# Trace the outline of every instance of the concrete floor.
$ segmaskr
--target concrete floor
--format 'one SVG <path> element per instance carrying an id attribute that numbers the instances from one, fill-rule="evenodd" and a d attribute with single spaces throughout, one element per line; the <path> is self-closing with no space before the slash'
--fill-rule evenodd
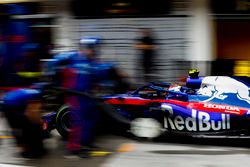
<path id="1" fill-rule="evenodd" d="M 45 144 L 49 151 L 49 152 L 44 158 L 35 160 L 25 159 L 16 156 L 17 150 L 13 139 L 0 139 L 0 167 L 17 167 L 22 166 L 45 167 L 81 167 L 149 167 L 185 167 L 189 166 L 196 167 L 226 167 L 245 166 L 250 165 L 250 151 L 248 147 L 243 144 L 250 140 L 233 141 L 235 142 L 230 141 L 226 143 L 223 141 L 218 144 L 221 146 L 215 146 L 213 141 L 207 142 L 200 142 L 200 140 L 185 140 L 181 139 L 175 140 L 166 140 L 155 142 L 134 140 L 124 137 L 112 135 L 107 135 L 97 138 L 97 144 L 100 148 L 99 151 L 106 151 L 111 153 L 102 157 L 98 154 L 87 159 L 68 159 L 64 158 L 65 144 L 55 130 L 51 138 L 45 140 Z M 0 118 L 0 135 L 4 136 L 8 136 L 8 127 L 3 118 Z M 230 145 L 238 145 L 237 147 L 233 147 Z"/>

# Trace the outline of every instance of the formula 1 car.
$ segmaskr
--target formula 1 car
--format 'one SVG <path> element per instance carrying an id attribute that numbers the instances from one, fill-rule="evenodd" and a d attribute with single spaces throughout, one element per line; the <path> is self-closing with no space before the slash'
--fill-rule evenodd
<path id="1" fill-rule="evenodd" d="M 186 85 L 182 86 L 162 82 L 160 83 L 150 83 L 138 88 L 134 91 L 122 94 L 101 97 L 98 101 L 104 104 L 104 115 L 110 117 L 106 123 L 102 123 L 102 126 L 114 123 L 121 126 L 108 126 L 111 127 L 123 127 L 119 130 L 124 130 L 138 137 L 154 138 L 166 133 L 169 134 L 180 134 L 192 136 L 203 136 L 207 137 L 224 135 L 229 136 L 248 136 L 250 131 L 250 83 L 248 77 L 209 76 L 203 77 L 191 77 L 187 77 Z M 58 111 L 52 114 L 44 116 L 44 124 L 45 129 L 50 130 L 56 127 L 62 136 L 66 136 L 68 130 L 69 130 L 68 116 L 70 112 L 65 105 Z"/>

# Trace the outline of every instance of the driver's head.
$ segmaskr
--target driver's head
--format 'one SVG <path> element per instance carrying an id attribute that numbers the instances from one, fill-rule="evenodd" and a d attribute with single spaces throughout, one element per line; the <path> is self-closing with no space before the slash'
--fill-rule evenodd
<path id="1" fill-rule="evenodd" d="M 101 43 L 101 38 L 99 37 L 84 37 L 80 39 L 80 50 L 83 52 L 87 59 L 93 60 L 96 59 L 99 53 L 98 54 L 99 50 L 99 47 Z"/>

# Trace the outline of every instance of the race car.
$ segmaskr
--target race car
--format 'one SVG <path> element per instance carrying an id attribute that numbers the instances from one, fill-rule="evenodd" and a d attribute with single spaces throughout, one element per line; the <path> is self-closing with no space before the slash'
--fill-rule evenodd
<path id="1" fill-rule="evenodd" d="M 134 91 L 123 94 L 102 97 L 97 100 L 103 110 L 104 116 L 109 118 L 107 123 L 102 123 L 102 127 L 112 124 L 106 128 L 117 127 L 127 133 L 130 133 L 138 137 L 149 138 L 159 137 L 163 134 L 178 134 L 191 136 L 195 137 L 199 136 L 203 136 L 207 137 L 224 135 L 229 136 L 248 136 L 250 131 L 250 83 L 248 77 L 211 76 L 201 77 L 195 77 L 191 75 L 187 79 L 186 84 L 182 86 L 162 82 L 158 83 L 149 83 L 140 87 Z M 61 135 L 65 136 L 69 130 L 68 116 L 70 112 L 66 105 L 57 112 L 44 118 L 47 129 L 52 129 L 56 127 Z M 114 122 L 116 125 L 111 126 Z M 51 119 L 53 123 L 51 125 Z"/>

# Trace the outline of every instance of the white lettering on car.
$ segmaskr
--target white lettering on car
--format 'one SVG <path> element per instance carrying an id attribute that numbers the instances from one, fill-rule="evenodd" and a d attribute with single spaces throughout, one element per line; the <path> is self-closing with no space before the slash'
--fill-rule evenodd
<path id="1" fill-rule="evenodd" d="M 199 131 L 209 131 L 210 128 L 211 130 L 211 125 L 209 121 L 210 121 L 210 117 L 208 113 L 202 112 L 198 112 Z"/>
<path id="2" fill-rule="evenodd" d="M 219 109 L 232 111 L 236 111 L 240 112 L 240 109 L 238 107 L 230 106 L 223 105 L 213 104 L 209 104 L 205 103 L 204 106 L 204 108 L 206 108 Z"/>
<path id="3" fill-rule="evenodd" d="M 164 117 L 164 128 L 169 129 L 181 131 L 185 129 L 188 131 L 212 131 L 210 130 L 216 131 L 230 129 L 230 114 L 220 114 L 221 116 L 221 120 L 213 120 L 208 113 L 192 109 L 192 112 L 191 117 L 183 117 L 179 115 L 175 116 L 172 115 L 171 117 Z"/>
<path id="4" fill-rule="evenodd" d="M 184 128 L 184 119 L 180 116 L 176 116 L 174 120 L 174 124 L 175 124 L 177 130 L 183 130 Z"/>
<path id="5" fill-rule="evenodd" d="M 192 117 L 187 117 L 185 123 L 186 127 L 188 131 L 197 131 L 196 120 L 196 110 L 192 110 Z M 191 122 L 191 126 L 190 124 Z"/>

